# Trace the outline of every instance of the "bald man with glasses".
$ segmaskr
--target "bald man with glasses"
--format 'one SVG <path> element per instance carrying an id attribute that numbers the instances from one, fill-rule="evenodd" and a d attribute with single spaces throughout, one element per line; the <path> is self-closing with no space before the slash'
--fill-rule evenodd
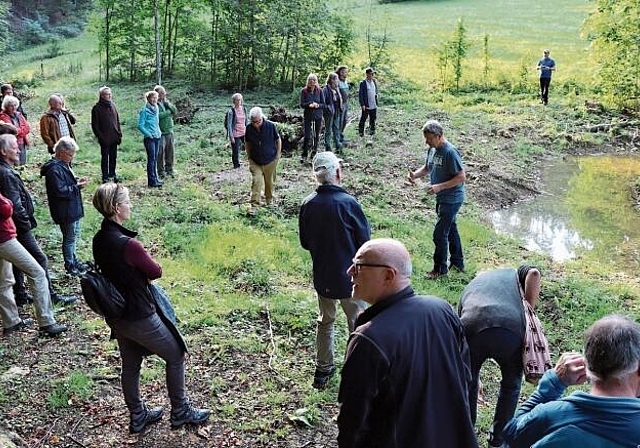
<path id="1" fill-rule="evenodd" d="M 370 304 L 357 318 L 355 331 L 350 335 L 338 398 L 341 405 L 338 421 L 339 432 L 338 441 L 339 448 L 373 447 L 398 448 L 421 448 L 430 447 L 473 448 L 478 446 L 474 429 L 470 416 L 467 390 L 470 379 L 469 354 L 462 323 L 449 303 L 435 296 L 417 296 L 411 286 L 412 265 L 408 251 L 401 242 L 391 239 L 375 239 L 363 244 L 356 254 L 347 272 L 352 278 L 352 295 Z"/>

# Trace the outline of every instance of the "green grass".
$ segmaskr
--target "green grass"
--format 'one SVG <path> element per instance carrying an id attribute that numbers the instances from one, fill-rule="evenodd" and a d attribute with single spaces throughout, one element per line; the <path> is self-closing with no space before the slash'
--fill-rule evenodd
<path id="1" fill-rule="evenodd" d="M 163 267 L 162 286 L 171 294 L 192 354 L 188 369 L 189 386 L 216 410 L 214 419 L 220 427 L 232 428 L 248 440 L 281 441 L 306 430 L 290 423 L 286 415 L 303 416 L 313 425 L 326 424 L 335 414 L 339 380 L 335 377 L 324 392 L 311 389 L 317 304 L 312 286 L 310 256 L 298 245 L 297 212 L 301 200 L 315 187 L 310 173 L 293 158 L 284 158 L 279 167 L 278 208 L 249 219 L 246 215 L 250 185 L 247 169 L 234 176 L 230 169 L 230 153 L 223 136 L 222 117 L 231 95 L 218 92 L 196 92 L 175 79 L 165 82 L 171 99 L 187 97 L 200 109 L 190 125 L 176 127 L 178 176 L 159 192 L 146 189 L 144 149 L 135 125 L 144 92 L 152 87 L 151 83 L 112 85 L 125 136 L 118 157 L 118 172 L 132 192 L 133 216 L 127 226 L 140 232 L 139 238 Z M 453 95 L 432 90 L 436 78 L 431 47 L 450 37 L 460 16 L 475 44 L 469 62 L 476 65 L 482 35 L 490 33 L 494 83 L 502 76 L 514 78 L 523 59 L 534 68 L 541 49 L 548 46 L 559 63 L 558 84 L 575 77 L 587 81 L 590 71 L 577 30 L 586 12 L 584 3 L 573 0 L 557 5 L 547 0 L 534 5 L 527 2 L 418 1 L 384 5 L 357 0 L 341 3 L 343 11 L 353 15 L 359 32 L 364 32 L 370 9 L 378 32 L 386 27 L 392 38 L 390 50 L 399 79 L 380 73 L 382 97 L 379 131 L 369 146 L 359 143 L 345 154 L 345 188 L 359 198 L 371 223 L 374 237 L 396 237 L 405 243 L 412 255 L 415 272 L 413 281 L 416 291 L 443 297 L 455 305 L 463 288 L 478 270 L 519 265 L 524 261 L 541 266 L 545 274 L 540 313 L 555 354 L 565 350 L 579 350 L 581 334 L 595 318 L 613 311 L 637 313 L 637 287 L 629 277 L 608 277 L 596 260 L 586 257 L 562 265 L 554 264 L 544 256 L 521 251 L 513 240 L 495 235 L 481 207 L 470 199 L 462 209 L 459 225 L 467 258 L 467 272 L 430 283 L 421 275 L 430 269 L 433 246 L 431 235 L 435 219 L 434 200 L 422 190 L 403 186 L 403 174 L 424 162 L 424 145 L 419 129 L 426 118 L 437 118 L 447 125 L 447 136 L 478 164 L 472 171 L 481 171 L 508 156 L 511 163 L 503 165 L 517 173 L 536 163 L 538 155 L 571 150 L 569 141 L 586 147 L 607 142 L 609 137 L 582 131 L 589 118 L 579 95 L 558 93 L 549 109 L 541 109 L 530 92 L 511 95 L 507 91 L 473 92 Z M 4 57 L 0 67 L 4 80 L 32 80 L 25 106 L 34 126 L 51 93 L 61 91 L 80 120 L 76 128 L 80 148 L 74 168 L 77 175 L 88 175 L 92 182 L 84 192 L 85 210 L 79 252 L 82 259 L 91 259 L 91 238 L 102 221 L 89 202 L 100 179 L 99 150 L 89 128 L 90 112 L 100 85 L 94 38 L 89 34 L 65 42 L 63 54 L 53 59 L 40 60 L 47 48 L 39 48 Z M 46 398 L 53 416 L 85 393 L 99 394 L 86 379 L 92 375 L 114 375 L 116 346 L 108 340 L 107 325 L 84 313 L 61 313 L 61 319 L 91 339 L 92 363 L 76 352 L 77 363 L 88 366 L 86 377 L 69 370 Z M 30 164 L 22 175 L 37 198 L 38 235 L 49 255 L 53 272 L 61 273 L 60 234 L 50 219 L 37 166 L 49 158 L 41 141 L 30 151 Z M 243 92 L 247 105 L 281 104 L 297 113 L 297 95 L 258 91 Z M 162 362 L 146 362 L 142 382 L 148 389 L 159 389 L 165 379 Z M 10 399 L 28 403 L 30 394 L 16 384 L 0 392 L 0 402 Z M 345 323 L 339 319 L 337 330 L 338 360 L 344 352 L 347 337 Z M 2 348 L 1 367 L 20 361 L 14 347 Z M 492 409 L 480 409 L 479 432 L 487 433 Z M 360 44 L 352 62 L 355 67 L 365 59 Z M 52 362 L 36 372 L 42 376 L 53 372 Z M 489 369 L 487 385 L 495 382 L 496 369 Z M 109 395 L 120 398 L 118 389 L 105 385 Z M 536 87 L 535 70 L 530 73 L 532 93 Z M 357 140 L 353 124 L 347 130 L 348 137 Z M 508 18 L 498 17 L 497 11 L 509 11 Z M 498 137 L 507 130 L 513 137 Z M 478 67 L 469 76 L 477 79 Z M 77 284 L 65 287 L 77 292 Z"/>
<path id="2" fill-rule="evenodd" d="M 466 62 L 468 78 L 480 80 L 484 64 L 482 60 L 482 41 L 485 35 L 489 34 L 490 72 L 494 77 L 500 74 L 515 79 L 523 60 L 530 69 L 530 77 L 533 84 L 537 75 L 535 68 L 543 48 L 549 48 L 558 65 L 554 83 L 577 78 L 583 82 L 591 81 L 593 67 L 586 54 L 587 42 L 580 38 L 580 28 L 590 6 L 582 0 L 565 0 L 561 1 L 545 0 L 534 2 L 523 0 L 506 0 L 488 1 L 466 0 L 412 1 L 380 5 L 374 0 L 357 0 L 348 2 L 333 2 L 339 10 L 353 17 L 357 29 L 363 34 L 370 22 L 374 34 L 382 35 L 385 31 L 390 39 L 390 51 L 392 60 L 399 74 L 425 87 L 434 85 L 438 77 L 437 60 L 433 48 L 450 39 L 456 27 L 458 18 L 462 18 L 472 45 Z M 365 64 L 364 47 L 360 46 L 354 62 L 358 65 Z M 384 77 L 384 72 L 377 74 Z"/>

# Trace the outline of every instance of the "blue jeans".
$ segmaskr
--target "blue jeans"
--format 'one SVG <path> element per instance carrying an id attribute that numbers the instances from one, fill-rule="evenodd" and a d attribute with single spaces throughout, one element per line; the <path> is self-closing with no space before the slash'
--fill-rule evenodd
<path id="1" fill-rule="evenodd" d="M 144 144 L 147 154 L 147 169 L 148 185 L 150 186 L 155 185 L 159 183 L 157 172 L 157 159 L 159 148 L 160 142 L 160 138 L 144 138 Z"/>
<path id="2" fill-rule="evenodd" d="M 340 140 L 340 115 L 339 111 L 337 114 L 325 114 L 324 117 L 325 124 L 324 137 L 325 148 L 328 152 L 332 150 L 331 143 L 333 139 L 334 146 L 332 147 L 336 150 L 340 150 L 342 148 L 342 144 Z"/>
<path id="3" fill-rule="evenodd" d="M 463 256 L 461 242 L 456 223 L 456 216 L 462 204 L 458 203 L 451 204 L 447 203 L 436 203 L 436 211 L 438 218 L 433 233 L 433 241 L 435 245 L 435 249 L 433 257 L 434 265 L 434 271 L 439 272 L 444 274 L 448 272 L 447 256 L 450 254 L 450 261 L 451 265 L 463 270 L 464 266 Z"/>
<path id="4" fill-rule="evenodd" d="M 504 426 L 513 416 L 517 405 L 521 387 L 523 374 L 522 353 L 524 341 L 511 331 L 503 328 L 493 327 L 482 331 L 476 334 L 466 334 L 470 352 L 472 381 L 469 387 L 469 401 L 472 420 L 475 425 L 477 417 L 478 382 L 481 366 L 487 359 L 492 358 L 498 363 L 501 371 L 501 377 L 500 388 L 489 439 L 491 446 L 499 446 L 503 443 L 502 433 Z"/>
<path id="5" fill-rule="evenodd" d="M 78 220 L 73 222 L 60 224 L 60 228 L 62 233 L 62 248 L 65 270 L 69 271 L 73 267 L 75 266 L 78 261 L 76 255 L 76 247 L 80 232 L 80 221 Z"/>
<path id="6" fill-rule="evenodd" d="M 246 137 L 242 136 L 240 137 L 234 138 L 234 143 L 231 144 L 232 152 L 232 160 L 233 166 L 234 168 L 238 168 L 240 167 L 240 163 L 239 158 L 240 151 L 244 143 L 245 138 Z"/>

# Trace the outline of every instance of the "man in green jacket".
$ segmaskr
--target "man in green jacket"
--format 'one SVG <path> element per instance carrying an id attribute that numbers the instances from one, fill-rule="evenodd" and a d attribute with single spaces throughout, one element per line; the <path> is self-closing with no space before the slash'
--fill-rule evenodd
<path id="1" fill-rule="evenodd" d="M 154 89 L 158 94 L 159 124 L 162 135 L 157 160 L 157 170 L 159 178 L 165 178 L 165 176 L 174 176 L 174 172 L 173 168 L 174 162 L 174 151 L 173 116 L 177 114 L 177 108 L 167 99 L 165 88 L 158 84 Z"/>

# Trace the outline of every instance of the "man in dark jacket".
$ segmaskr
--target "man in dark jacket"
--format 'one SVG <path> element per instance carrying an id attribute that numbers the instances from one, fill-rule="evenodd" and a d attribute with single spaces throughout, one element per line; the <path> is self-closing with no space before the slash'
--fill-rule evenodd
<path id="1" fill-rule="evenodd" d="M 352 297 L 358 297 L 371 305 L 358 316 L 355 331 L 350 335 L 338 398 L 341 405 L 338 421 L 338 444 L 340 448 L 471 448 L 478 447 L 474 428 L 470 417 L 467 389 L 470 378 L 468 350 L 461 321 L 447 302 L 434 296 L 416 296 L 410 282 L 412 266 L 409 254 L 401 242 L 390 239 L 375 239 L 366 243 L 358 250 L 348 271 L 352 278 Z"/>
<path id="2" fill-rule="evenodd" d="M 102 182 L 107 182 L 111 180 L 118 182 L 116 171 L 117 152 L 118 146 L 121 142 L 122 136 L 118 112 L 115 105 L 112 100 L 112 92 L 109 87 L 104 86 L 99 89 L 99 101 L 92 107 L 92 117 L 91 122 L 92 130 L 98 141 L 101 149 L 101 160 Z"/>
<path id="3" fill-rule="evenodd" d="M 17 171 L 12 168 L 19 161 L 19 149 L 13 147 L 12 142 L 3 140 L 0 150 L 0 192 L 13 203 L 13 220 L 16 226 L 18 240 L 45 271 L 49 287 L 51 299 L 54 304 L 68 305 L 78 300 L 74 297 L 68 297 L 57 294 L 53 289 L 48 271 L 48 260 L 31 231 L 37 224 L 34 215 L 34 208 L 32 199 Z M 14 273 L 15 279 L 14 292 L 16 303 L 23 305 L 31 300 L 25 289 L 23 272 L 14 266 Z M 15 139 L 15 136 L 7 135 L 0 138 L 5 139 Z"/>
<path id="4" fill-rule="evenodd" d="M 80 231 L 80 220 L 84 215 L 81 193 L 81 189 L 85 187 L 88 181 L 86 177 L 76 178 L 70 165 L 78 149 L 77 143 L 69 137 L 62 137 L 54 147 L 55 156 L 43 165 L 40 173 L 46 180 L 46 188 L 50 212 L 54 222 L 59 225 L 62 232 L 62 248 L 65 270 L 71 275 L 77 276 L 86 270 L 86 265 L 78 260 L 76 253 L 76 246 Z"/>
<path id="5" fill-rule="evenodd" d="M 319 312 L 317 322 L 316 345 L 317 353 L 313 387 L 323 389 L 335 372 L 334 357 L 334 325 L 338 303 L 342 308 L 347 318 L 349 332 L 354 331 L 356 318 L 364 307 L 364 303 L 356 298 L 351 299 L 351 282 L 347 271 L 358 248 L 370 238 L 370 227 L 359 203 L 341 187 L 342 177 L 341 159 L 337 158 L 332 152 L 325 151 L 317 154 L 313 161 L 313 172 L 319 185 L 315 192 L 310 195 L 304 200 L 299 213 L 299 236 L 302 247 L 310 251 L 313 264 L 313 281 L 318 296 Z"/>
<path id="6" fill-rule="evenodd" d="M 262 190 L 264 189 L 265 200 L 267 205 L 272 205 L 274 198 L 277 165 L 281 155 L 282 141 L 274 123 L 266 119 L 260 107 L 253 107 L 249 113 L 251 125 L 247 127 L 245 137 L 245 148 L 249 162 L 249 168 L 252 176 L 251 195 L 250 199 L 251 207 L 249 211 L 249 215 L 255 215 L 260 204 Z"/>
<path id="7" fill-rule="evenodd" d="M 360 137 L 364 137 L 364 129 L 366 122 L 368 116 L 369 119 L 369 132 L 371 135 L 375 134 L 378 102 L 378 91 L 377 84 L 374 78 L 375 72 L 376 71 L 369 67 L 365 72 L 366 78 L 361 81 L 359 85 L 359 103 L 361 107 L 361 117 L 359 123 L 359 133 Z"/>

